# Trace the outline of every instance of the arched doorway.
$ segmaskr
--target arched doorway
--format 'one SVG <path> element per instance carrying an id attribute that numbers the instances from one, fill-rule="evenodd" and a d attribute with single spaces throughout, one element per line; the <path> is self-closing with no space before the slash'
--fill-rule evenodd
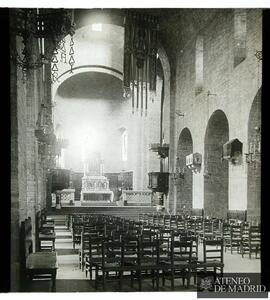
<path id="1" fill-rule="evenodd" d="M 227 142 L 229 138 L 229 126 L 227 118 L 224 112 L 220 110 L 218 110 L 213 113 L 208 122 L 205 137 L 204 162 L 204 210 L 205 216 L 210 216 L 222 218 L 226 218 L 228 210 L 228 161 L 222 159 L 222 150 L 223 144 Z"/>
<path id="2" fill-rule="evenodd" d="M 192 173 L 189 169 L 185 169 L 184 178 L 180 179 L 177 179 L 176 186 L 177 197 L 176 202 L 176 212 L 184 212 L 182 211 L 189 212 L 192 208 L 192 191 L 193 177 Z M 179 138 L 177 150 L 178 166 L 181 172 L 186 164 L 186 156 L 193 152 L 193 143 L 191 134 L 189 128 L 184 128 L 181 132 Z"/>
<path id="3" fill-rule="evenodd" d="M 261 166 L 260 162 L 252 162 L 248 164 L 247 171 L 247 184 L 248 188 L 247 193 L 247 215 L 248 221 L 260 222 L 260 212 L 261 190 Z M 253 142 L 256 138 L 256 135 L 258 135 L 258 131 L 261 127 L 261 88 L 257 93 L 253 101 L 250 112 L 249 116 L 248 125 L 248 148 L 250 148 L 250 145 L 255 143 Z"/>

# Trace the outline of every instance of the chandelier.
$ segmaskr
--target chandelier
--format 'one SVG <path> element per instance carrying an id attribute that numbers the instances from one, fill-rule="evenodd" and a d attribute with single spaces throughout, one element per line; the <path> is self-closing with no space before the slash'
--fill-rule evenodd
<path id="1" fill-rule="evenodd" d="M 125 18 L 124 50 L 123 77 L 124 98 L 132 98 L 132 112 L 133 114 L 136 107 L 136 111 L 141 111 L 141 115 L 143 115 L 143 110 L 147 116 L 148 98 L 150 94 L 156 91 L 157 58 L 157 39 L 158 23 L 156 17 L 143 15 L 135 12 L 127 12 Z"/>
<path id="2" fill-rule="evenodd" d="M 45 52 L 50 53 L 48 46 L 45 42 L 47 39 L 51 41 L 50 47 L 54 49 L 58 49 L 64 36 L 68 34 L 73 35 L 74 33 L 74 19 L 72 10 L 60 9 L 40 9 L 18 8 L 11 11 L 11 24 L 10 29 L 13 34 L 22 38 L 23 48 L 21 53 L 17 52 L 16 44 L 11 47 L 11 61 L 21 68 L 25 79 L 29 70 L 39 68 L 53 60 L 49 57 L 46 57 Z M 35 39 L 37 42 L 37 51 L 34 49 Z"/>
<path id="3" fill-rule="evenodd" d="M 249 164 L 254 164 L 255 168 L 256 167 L 258 163 L 259 165 L 261 161 L 261 129 L 258 125 L 254 128 L 255 132 L 254 137 L 249 144 L 249 149 L 248 153 L 244 154 L 246 155 L 246 162 Z"/>

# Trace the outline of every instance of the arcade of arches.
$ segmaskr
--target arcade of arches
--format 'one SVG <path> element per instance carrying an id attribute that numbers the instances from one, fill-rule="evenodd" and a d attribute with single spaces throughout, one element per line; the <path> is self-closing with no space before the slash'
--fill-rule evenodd
<path id="1" fill-rule="evenodd" d="M 57 82 L 51 83 L 51 64 L 46 64 L 39 68 L 29 70 L 26 81 L 20 66 L 11 61 L 11 231 L 11 291 L 22 291 L 21 275 L 20 234 L 21 222 L 30 217 L 32 221 L 32 237 L 39 235 L 36 214 L 46 209 L 47 215 L 55 218 L 55 226 L 62 225 L 61 217 L 81 213 L 113 215 L 133 220 L 144 214 L 200 216 L 225 220 L 234 219 L 248 222 L 253 225 L 260 225 L 260 150 L 262 61 L 254 54 L 262 49 L 262 9 L 143 9 L 136 12 L 157 18 L 159 23 L 156 72 L 156 92 L 149 92 L 147 112 L 136 110 L 132 113 L 132 98 L 123 97 L 124 49 L 125 34 L 124 27 L 124 11 L 120 9 L 74 9 L 75 32 L 73 36 L 75 62 L 71 73 L 68 61 L 71 35 L 64 36 L 66 52 L 57 51 Z M 55 139 L 56 151 L 48 154 L 48 141 L 39 142 L 38 129 L 49 124 Z M 59 174 L 68 174 L 68 181 L 64 188 L 52 190 L 54 176 L 52 172 Z M 245 271 L 260 272 L 259 262 L 245 257 L 243 262 Z M 10 37 L 11 47 L 19 53 L 23 50 L 22 38 L 14 33 Z M 149 173 L 156 174 L 167 173 L 169 175 L 157 179 L 160 190 L 149 187 Z M 229 257 L 227 252 L 227 272 L 234 265 L 239 253 Z M 51 41 L 45 39 L 45 54 L 52 55 Z M 38 39 L 32 38 L 31 43 L 33 51 L 39 51 Z M 55 285 L 65 290 L 58 281 L 61 276 L 61 260 Z M 155 144 L 160 151 L 168 150 L 165 157 L 153 150 Z M 240 14 L 245 29 L 240 32 L 238 18 Z M 147 96 L 142 88 L 142 94 L 134 95 L 140 99 Z M 34 237 L 33 250 L 39 249 Z M 245 39 L 239 47 L 238 38 Z M 10 18 L 11 26 L 16 21 Z M 195 86 L 200 82 L 200 90 Z M 234 146 L 241 144 L 240 150 Z"/>

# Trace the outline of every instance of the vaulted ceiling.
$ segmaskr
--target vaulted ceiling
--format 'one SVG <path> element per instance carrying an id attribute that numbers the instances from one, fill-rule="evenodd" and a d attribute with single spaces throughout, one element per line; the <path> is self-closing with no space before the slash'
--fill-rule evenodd
<path id="1" fill-rule="evenodd" d="M 97 72 L 83 72 L 70 77 L 61 84 L 58 89 L 57 93 L 61 98 L 70 99 L 101 99 L 116 100 L 118 101 L 122 99 L 123 95 L 122 84 L 121 80 L 111 75 L 103 73 Z"/>

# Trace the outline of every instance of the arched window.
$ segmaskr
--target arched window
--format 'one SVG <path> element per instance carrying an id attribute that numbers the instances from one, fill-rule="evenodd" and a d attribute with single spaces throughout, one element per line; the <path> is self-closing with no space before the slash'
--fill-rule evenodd
<path id="1" fill-rule="evenodd" d="M 122 134 L 122 161 L 127 161 L 127 153 L 128 141 L 128 137 L 127 130 L 124 130 Z"/>
<path id="2" fill-rule="evenodd" d="M 202 92 L 203 88 L 203 36 L 199 36 L 197 37 L 196 46 L 195 67 L 195 94 L 197 95 Z"/>
<path id="3" fill-rule="evenodd" d="M 246 10 L 244 9 L 235 9 L 234 12 L 234 67 L 235 67 L 243 61 L 246 57 L 246 27 L 247 19 Z"/>

